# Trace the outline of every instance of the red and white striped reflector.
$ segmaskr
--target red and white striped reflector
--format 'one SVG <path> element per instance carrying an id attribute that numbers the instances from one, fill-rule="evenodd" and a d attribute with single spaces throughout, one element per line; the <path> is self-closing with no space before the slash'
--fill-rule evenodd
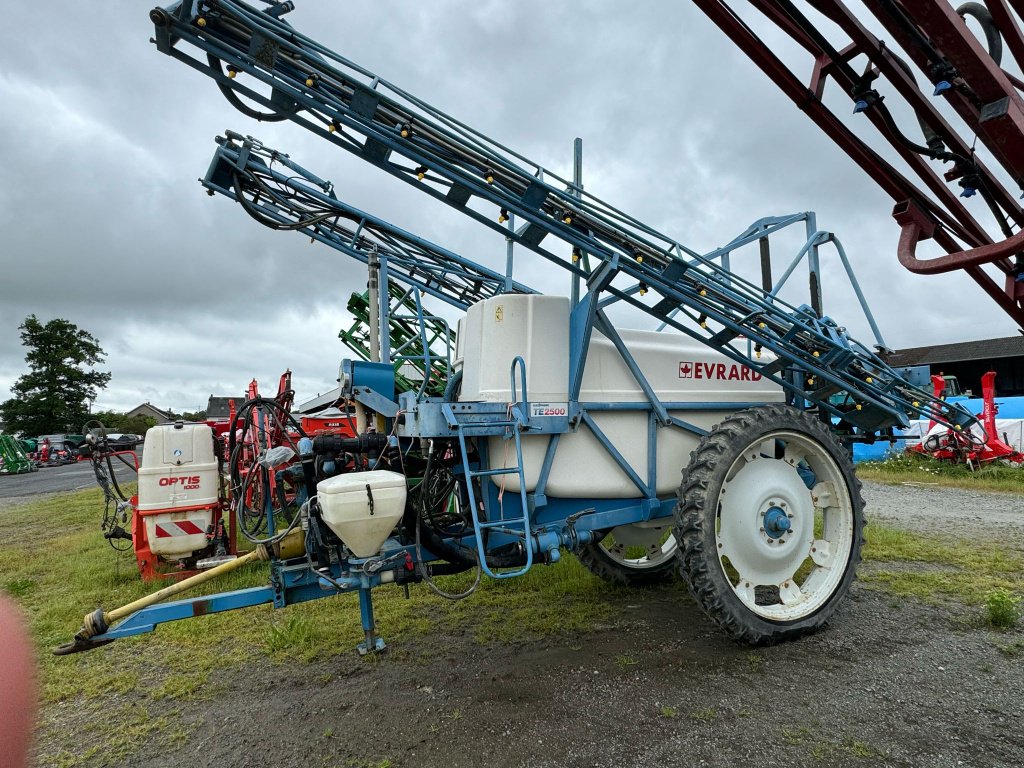
<path id="1" fill-rule="evenodd" d="M 155 527 L 156 537 L 159 538 L 190 535 L 205 534 L 205 528 L 201 527 L 191 520 L 184 520 L 182 521 L 157 523 Z"/>

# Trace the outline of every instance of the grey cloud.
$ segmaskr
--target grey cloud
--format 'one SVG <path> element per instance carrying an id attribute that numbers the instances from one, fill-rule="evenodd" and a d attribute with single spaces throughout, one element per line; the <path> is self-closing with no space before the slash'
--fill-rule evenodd
<path id="1" fill-rule="evenodd" d="M 505 261 L 503 240 L 290 124 L 258 124 L 233 111 L 208 80 L 154 51 L 146 4 L 123 3 L 114 14 L 92 14 L 90 6 L 16 5 L 6 15 L 7 29 L 46 29 L 47 35 L 9 35 L 0 51 L 0 140 L 7 149 L 0 198 L 0 400 L 24 367 L 16 327 L 28 313 L 66 317 L 93 332 L 103 342 L 114 377 L 99 406 L 130 407 L 143 400 L 183 410 L 199 406 L 209 394 L 240 393 L 254 375 L 270 390 L 283 368 L 292 367 L 301 396 L 330 388 L 345 350 L 336 337 L 348 295 L 366 282 L 363 266 L 293 234 L 265 231 L 224 198 L 207 198 L 197 183 L 214 151 L 213 136 L 227 127 L 257 136 L 327 179 L 351 203 L 499 269 Z M 565 177 L 570 174 L 572 138 L 585 138 L 584 180 L 588 190 L 702 251 L 720 245 L 760 216 L 811 209 L 844 240 L 889 341 L 897 346 L 1012 333 L 1015 328 L 971 282 L 958 278 L 916 278 L 895 262 L 896 231 L 885 196 L 689 3 L 440 2 L 427 4 L 385 0 L 344 6 L 301 0 L 291 18 L 296 27 Z M 547 290 L 568 291 L 568 279 L 523 253 L 521 280 Z M 833 271 L 825 276 L 827 310 L 857 329 L 857 311 Z M 975 322 L 965 328 L 950 306 L 969 306 Z"/>

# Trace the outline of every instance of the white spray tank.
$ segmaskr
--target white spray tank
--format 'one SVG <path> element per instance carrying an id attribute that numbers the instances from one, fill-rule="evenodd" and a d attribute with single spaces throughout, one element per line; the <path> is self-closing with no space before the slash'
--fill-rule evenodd
<path id="1" fill-rule="evenodd" d="M 138 514 L 143 515 L 150 551 L 167 559 L 183 559 L 208 546 L 207 530 L 213 522 L 214 513 L 220 504 L 218 466 L 211 426 L 203 424 L 178 423 L 154 426 L 146 432 L 142 461 L 139 471 Z"/>
<path id="2" fill-rule="evenodd" d="M 510 402 L 510 366 L 517 355 L 525 360 L 531 417 L 543 417 L 545 412 L 564 415 L 568 399 L 569 355 L 569 299 L 563 296 L 507 294 L 486 299 L 470 307 L 459 328 L 457 357 L 461 359 L 463 373 L 461 401 Z M 784 390 L 757 372 L 680 333 L 623 329 L 616 331 L 662 402 L 723 403 L 720 410 L 669 411 L 671 415 L 707 431 L 744 403 L 784 403 Z M 548 496 L 565 498 L 632 498 L 639 495 L 637 488 L 586 426 L 561 438 L 547 483 Z M 580 402 L 643 402 L 647 398 L 611 340 L 595 330 L 591 339 L 579 398 Z M 641 478 L 646 476 L 648 441 L 648 416 L 646 412 L 594 412 L 592 418 Z M 680 429 L 657 430 L 657 492 L 660 497 L 675 493 L 699 436 Z M 523 464 L 528 493 L 534 490 L 550 439 L 544 435 L 522 436 Z M 515 448 L 500 437 L 487 440 L 490 468 L 515 467 Z M 491 480 L 511 491 L 519 491 L 518 474 L 494 475 Z M 775 358 L 765 351 L 765 363 Z M 748 342 L 736 340 L 737 349 Z"/>

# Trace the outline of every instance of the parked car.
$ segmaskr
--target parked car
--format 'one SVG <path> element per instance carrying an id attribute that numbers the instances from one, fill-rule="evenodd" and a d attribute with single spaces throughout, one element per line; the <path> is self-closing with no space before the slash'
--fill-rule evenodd
<path id="1" fill-rule="evenodd" d="M 123 433 L 108 433 L 106 437 L 107 444 L 114 450 L 134 450 L 136 447 L 144 442 L 143 436 L 137 434 Z"/>

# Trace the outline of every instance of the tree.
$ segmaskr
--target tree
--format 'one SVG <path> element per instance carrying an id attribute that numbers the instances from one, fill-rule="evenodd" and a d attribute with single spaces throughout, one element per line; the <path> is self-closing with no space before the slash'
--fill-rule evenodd
<path id="1" fill-rule="evenodd" d="M 101 423 L 106 429 L 108 433 L 123 433 L 144 435 L 148 429 L 156 425 L 157 421 L 150 417 L 139 415 L 129 417 L 123 413 L 112 411 L 98 411 L 91 414 L 90 419 Z"/>
<path id="2" fill-rule="evenodd" d="M 88 418 L 87 401 L 93 401 L 98 391 L 105 388 L 111 377 L 110 373 L 87 369 L 102 362 L 105 354 L 94 336 L 65 319 L 57 318 L 43 324 L 32 313 L 20 327 L 22 344 L 29 350 L 25 357 L 30 369 L 12 387 L 13 397 L 0 405 L 0 415 L 10 430 L 30 436 L 52 433 L 77 432 Z"/>
<path id="3" fill-rule="evenodd" d="M 142 415 L 137 415 L 132 417 L 124 417 L 119 426 L 119 431 L 122 433 L 144 435 L 149 428 L 156 426 L 157 420 L 154 418 Z"/>
<path id="4" fill-rule="evenodd" d="M 89 417 L 89 421 L 96 421 L 103 425 L 109 432 L 124 432 L 125 430 L 121 429 L 121 425 L 125 418 L 123 413 L 114 411 L 92 411 Z"/>

